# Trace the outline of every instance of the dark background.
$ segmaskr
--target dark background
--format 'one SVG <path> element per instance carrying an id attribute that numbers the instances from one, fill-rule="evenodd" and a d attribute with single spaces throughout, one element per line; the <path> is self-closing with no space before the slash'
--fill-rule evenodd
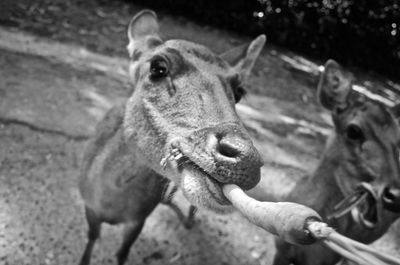
<path id="1" fill-rule="evenodd" d="M 183 0 L 138 0 L 129 2 L 142 4 L 160 10 L 164 10 L 171 14 L 184 16 L 198 22 L 216 26 L 253 36 L 260 33 L 267 34 L 269 42 L 280 45 L 322 60 L 333 58 L 348 66 L 356 66 L 376 71 L 396 79 L 400 79 L 400 1 L 396 0 L 289 0 L 208 0 L 189 1 Z"/>

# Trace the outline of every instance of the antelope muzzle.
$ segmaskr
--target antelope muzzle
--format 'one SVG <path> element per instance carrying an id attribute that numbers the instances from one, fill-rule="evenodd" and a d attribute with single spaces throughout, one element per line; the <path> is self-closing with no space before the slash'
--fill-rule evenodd
<path id="1" fill-rule="evenodd" d="M 220 205 L 229 205 L 230 203 L 225 197 L 222 192 L 221 185 L 230 183 L 235 184 L 245 190 L 251 189 L 260 181 L 260 170 L 263 163 L 260 155 L 253 145 L 251 140 L 241 125 L 234 123 L 226 123 L 213 127 L 209 127 L 196 131 L 186 138 L 178 140 L 172 143 L 172 148 L 177 151 L 178 163 L 178 169 L 182 174 L 183 191 L 186 193 L 187 197 L 196 197 L 195 201 L 211 208 L 213 204 L 210 200 L 215 202 Z"/>

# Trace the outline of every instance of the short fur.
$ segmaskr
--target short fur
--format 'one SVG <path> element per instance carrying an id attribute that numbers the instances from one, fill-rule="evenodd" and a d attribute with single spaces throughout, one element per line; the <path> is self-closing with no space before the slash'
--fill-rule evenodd
<path id="1" fill-rule="evenodd" d="M 89 225 L 88 242 L 81 261 L 82 265 L 89 264 L 93 246 L 100 233 L 101 222 L 114 224 L 121 223 L 125 225 L 124 240 L 117 254 L 118 264 L 123 264 L 127 258 L 131 246 L 142 229 L 146 218 L 164 197 L 164 192 L 172 181 L 181 186 L 184 194 L 192 204 L 221 212 L 231 208 L 222 194 L 220 183 L 234 183 L 245 189 L 255 186 L 259 180 L 262 161 L 238 117 L 233 104 L 241 98 L 237 92 L 245 82 L 250 71 L 265 42 L 265 36 L 260 36 L 247 46 L 243 55 L 235 58 L 217 56 L 205 47 L 189 41 L 177 40 L 162 41 L 158 32 L 159 28 L 155 13 L 146 9 L 133 17 L 128 30 L 129 43 L 127 47 L 131 59 L 130 70 L 133 86 L 132 93 L 126 102 L 114 107 L 97 126 L 96 134 L 88 145 L 84 157 L 80 180 L 80 191 L 85 203 L 86 216 Z M 231 65 L 230 61 L 237 62 Z"/>
<path id="2" fill-rule="evenodd" d="M 391 212 L 388 207 L 400 212 L 400 196 L 399 192 L 400 184 L 399 152 L 398 147 L 400 136 L 399 124 L 394 113 L 387 107 L 362 97 L 351 90 L 353 77 L 335 62 L 331 60 L 325 64 L 325 71 L 321 77 L 318 89 L 318 94 L 321 104 L 332 112 L 335 129 L 328 142 L 322 158 L 315 172 L 309 177 L 297 184 L 290 194 L 287 200 L 307 205 L 317 211 L 328 224 L 336 229 L 339 233 L 364 243 L 370 243 L 382 236 L 393 222 L 399 217 L 399 213 Z M 369 183 L 378 196 L 376 204 L 378 220 L 375 227 L 371 228 L 365 227 L 362 222 L 357 221 L 358 215 L 358 209 L 338 218 L 328 218 L 333 211 L 334 206 L 354 191 L 361 182 Z M 339 261 L 341 257 L 321 244 L 316 244 L 308 246 L 294 246 L 277 239 L 276 244 L 278 251 L 275 257 L 274 265 L 332 265 Z M 384 187 L 389 188 L 396 198 L 389 205 L 384 202 Z M 349 125 L 355 125 L 361 129 L 362 134 L 349 132 Z"/>

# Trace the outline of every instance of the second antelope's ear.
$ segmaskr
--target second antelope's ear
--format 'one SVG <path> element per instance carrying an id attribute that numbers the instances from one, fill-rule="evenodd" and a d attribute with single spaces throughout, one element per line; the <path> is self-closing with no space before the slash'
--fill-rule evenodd
<path id="1" fill-rule="evenodd" d="M 242 45 L 238 47 L 232 49 L 222 54 L 221 53 L 221 58 L 228 62 L 229 64 L 237 70 L 242 80 L 247 79 L 260 53 L 263 48 L 266 41 L 266 35 L 260 35 L 254 40 L 249 44 Z"/>
<path id="2" fill-rule="evenodd" d="M 133 57 L 135 51 L 140 51 L 160 45 L 162 42 L 159 36 L 159 26 L 155 12 L 148 10 L 142 10 L 134 16 L 131 20 L 129 24 L 128 31 L 129 44 L 126 46 L 130 56 Z"/>
<path id="3" fill-rule="evenodd" d="M 320 80 L 318 86 L 318 90 L 317 95 L 321 105 L 329 110 L 332 110 L 336 108 L 343 109 L 347 107 L 349 97 L 352 87 L 353 80 L 353 76 L 348 72 L 342 69 L 342 68 L 338 63 L 333 60 L 328 60 L 325 65 L 324 71 L 321 75 Z"/>

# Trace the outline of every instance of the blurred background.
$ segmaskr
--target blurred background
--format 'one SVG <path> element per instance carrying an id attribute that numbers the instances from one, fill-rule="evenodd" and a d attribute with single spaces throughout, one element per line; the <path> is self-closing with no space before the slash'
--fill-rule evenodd
<path id="1" fill-rule="evenodd" d="M 153 8 L 164 10 L 172 14 L 186 17 L 203 24 L 208 24 L 231 30 L 241 34 L 253 36 L 260 33 L 267 34 L 269 42 L 319 59 L 333 58 L 347 65 L 357 66 L 372 70 L 398 78 L 400 74 L 400 36 L 398 27 L 400 22 L 400 8 L 398 0 L 357 1 L 345 0 L 319 0 L 315 1 L 299 0 L 256 0 L 252 1 L 234 0 L 227 0 L 217 1 L 207 0 L 192 2 L 181 0 L 138 0 L 133 2 L 145 4 Z"/>
<path id="2" fill-rule="evenodd" d="M 133 14 L 147 7 L 157 11 L 164 39 L 179 38 L 201 43 L 218 53 L 250 41 L 259 34 L 267 34 L 267 44 L 256 64 L 247 88 L 248 96 L 240 102 L 240 114 L 264 158 L 266 172 L 275 178 L 277 186 L 290 188 L 297 179 L 311 170 L 317 163 L 332 125 L 329 113 L 320 107 L 315 96 L 320 66 L 331 57 L 348 68 L 357 77 L 357 85 L 384 101 L 399 102 L 400 84 L 400 1 L 394 0 L 357 1 L 339 0 L 306 1 L 300 0 L 200 0 L 196 1 L 174 0 L 122 0 L 116 1 L 94 0 L 0 0 L 0 264 L 77 264 L 86 241 L 86 225 L 77 185 L 81 157 L 86 140 L 93 134 L 96 123 L 106 111 L 104 100 L 115 102 L 127 96 L 131 88 L 128 77 L 127 34 L 127 26 Z M 160 205 L 148 220 L 142 233 L 132 249 L 130 257 L 131 264 L 270 264 L 275 251 L 271 235 L 249 224 L 238 214 L 223 216 L 202 212 L 197 215 L 196 226 L 190 230 L 184 229 L 171 210 Z M 113 256 L 120 239 L 118 228 L 107 226 L 93 253 L 93 264 L 115 264 Z M 400 226 L 398 221 L 383 238 L 373 245 L 377 248 L 396 255 L 400 254 Z"/>

